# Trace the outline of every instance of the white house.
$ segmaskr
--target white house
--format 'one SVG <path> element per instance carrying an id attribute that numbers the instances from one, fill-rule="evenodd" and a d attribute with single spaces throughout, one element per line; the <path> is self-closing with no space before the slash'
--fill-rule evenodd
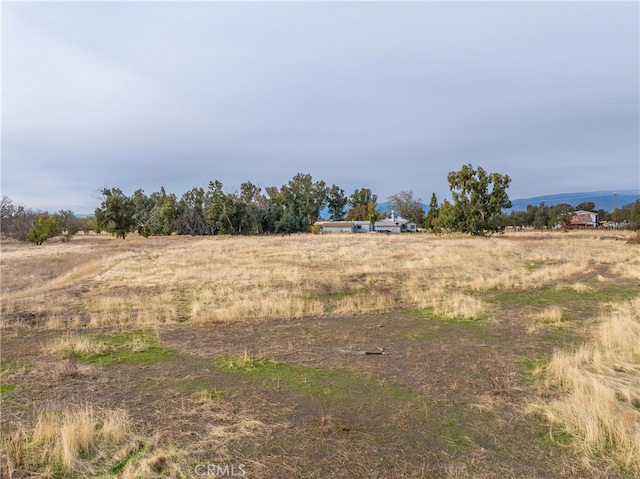
<path id="1" fill-rule="evenodd" d="M 389 216 L 376 222 L 372 227 L 370 221 L 319 221 L 314 224 L 320 226 L 323 234 L 340 233 L 366 233 L 371 231 L 388 233 L 417 232 L 417 225 L 413 222 L 402 217 L 396 214 L 392 211 Z"/>
<path id="2" fill-rule="evenodd" d="M 377 232 L 393 233 L 410 232 L 417 232 L 417 224 L 398 215 L 392 210 L 391 214 L 385 218 L 376 222 L 373 229 Z"/>

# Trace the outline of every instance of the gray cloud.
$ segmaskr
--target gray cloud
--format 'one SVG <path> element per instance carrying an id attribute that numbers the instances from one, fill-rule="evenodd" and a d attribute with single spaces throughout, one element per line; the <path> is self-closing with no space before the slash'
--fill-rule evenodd
<path id="1" fill-rule="evenodd" d="M 264 185 L 280 185 L 300 171 L 347 189 L 370 187 L 382 198 L 406 188 L 427 200 L 434 190 L 441 199 L 447 196 L 446 173 L 468 162 L 512 176 L 511 197 L 577 190 L 639 189 L 639 7 L 637 3 L 255 3 L 103 2 L 95 3 L 11 3 L 3 5 L 2 193 L 30 207 L 91 212 L 99 203 L 94 193 L 103 186 L 117 186 L 128 192 L 142 188 L 149 193 L 162 186 L 179 195 L 194 186 L 206 186 L 209 180 L 219 179 L 230 189 L 247 180 Z"/>

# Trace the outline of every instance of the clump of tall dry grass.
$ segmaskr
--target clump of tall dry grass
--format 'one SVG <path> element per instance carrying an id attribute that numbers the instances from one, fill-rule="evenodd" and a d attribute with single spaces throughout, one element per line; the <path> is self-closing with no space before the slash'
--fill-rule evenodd
<path id="1" fill-rule="evenodd" d="M 77 474 L 89 474 L 96 471 L 97 463 L 105 452 L 123 441 L 130 432 L 130 424 L 126 413 L 121 410 L 106 410 L 98 411 L 89 405 L 79 409 L 67 410 L 61 413 L 45 412 L 39 414 L 32 430 L 20 429 L 2 440 L 2 449 L 6 470 L 10 477 L 20 471 L 25 472 L 39 471 L 44 475 L 49 474 L 53 476 Z"/>
<path id="2" fill-rule="evenodd" d="M 57 339 L 45 347 L 47 351 L 65 358 L 72 358 L 80 356 L 92 356 L 99 355 L 105 352 L 109 349 L 108 345 L 104 342 L 85 335 L 71 334 L 66 335 Z"/>
<path id="3" fill-rule="evenodd" d="M 420 305 L 433 307 L 436 314 L 452 318 L 465 319 L 476 319 L 485 315 L 487 308 L 483 301 L 464 293 L 458 292 L 449 292 L 442 290 L 435 290 L 430 292 L 429 297 Z"/>
<path id="4" fill-rule="evenodd" d="M 150 477 L 163 471 L 163 477 L 182 477 L 175 455 L 167 456 L 158 446 L 157 442 L 135 434 L 127 412 L 120 409 L 98 409 L 87 406 L 59 411 L 46 411 L 39 413 L 31 427 L 23 425 L 2 437 L 0 452 L 2 477 L 12 478 L 33 477 L 110 477 L 117 475 L 124 478 L 139 479 Z M 157 468 L 162 464 L 162 471 Z"/>
<path id="5" fill-rule="evenodd" d="M 640 297 L 632 301 L 613 306 L 613 311 L 599 324 L 590 340 L 575 350 L 556 352 L 549 366 L 550 376 L 568 391 L 565 397 L 548 405 L 546 415 L 552 421 L 564 424 L 567 430 L 577 438 L 577 442 L 588 455 L 610 456 L 635 472 L 640 474 Z"/>

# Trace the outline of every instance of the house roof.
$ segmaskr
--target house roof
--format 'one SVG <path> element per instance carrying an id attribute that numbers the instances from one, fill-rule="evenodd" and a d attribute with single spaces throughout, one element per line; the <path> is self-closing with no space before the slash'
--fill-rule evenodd
<path id="1" fill-rule="evenodd" d="M 354 222 L 350 221 L 325 221 L 327 222 L 322 222 L 322 226 L 325 227 L 352 227 L 354 226 Z"/>
<path id="2" fill-rule="evenodd" d="M 397 226 L 409 224 L 416 224 L 409 220 L 394 214 L 378 221 L 374 224 L 377 226 Z"/>
<path id="3" fill-rule="evenodd" d="M 571 219 L 571 224 L 575 225 L 584 224 L 592 224 L 596 222 L 597 214 L 595 213 L 584 211 L 576 211 L 574 215 Z"/>

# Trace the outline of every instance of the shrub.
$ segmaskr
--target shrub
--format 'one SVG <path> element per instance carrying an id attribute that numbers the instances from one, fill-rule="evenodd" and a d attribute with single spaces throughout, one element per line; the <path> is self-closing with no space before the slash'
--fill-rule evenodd
<path id="1" fill-rule="evenodd" d="M 26 239 L 30 242 L 40 245 L 49 239 L 58 236 L 62 234 L 63 227 L 59 217 L 56 215 L 49 215 L 49 213 L 42 213 L 38 215 L 36 222 L 32 226 Z"/>

